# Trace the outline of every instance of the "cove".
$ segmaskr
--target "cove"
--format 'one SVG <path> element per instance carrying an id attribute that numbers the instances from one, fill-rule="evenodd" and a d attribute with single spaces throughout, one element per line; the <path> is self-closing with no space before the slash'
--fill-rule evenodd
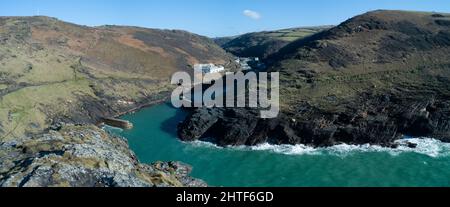
<path id="1" fill-rule="evenodd" d="M 181 110 L 173 108 L 170 104 L 162 104 L 143 109 L 135 113 L 119 117 L 134 124 L 134 128 L 130 130 L 120 130 L 107 128 L 108 131 L 124 137 L 129 141 L 130 147 L 136 154 L 141 162 L 150 163 L 157 161 L 181 161 L 193 166 L 192 176 L 202 179 L 212 186 L 246 186 L 262 187 L 266 186 L 283 187 L 297 186 L 316 187 L 353 186 L 357 187 L 400 186 L 450 186 L 450 145 L 431 139 L 417 140 L 418 148 L 414 150 L 406 149 L 393 150 L 374 146 L 351 146 L 345 145 L 324 149 L 314 149 L 304 146 L 277 146 L 263 145 L 255 147 L 221 148 L 203 142 L 185 143 L 177 140 L 176 125 L 188 115 Z"/>

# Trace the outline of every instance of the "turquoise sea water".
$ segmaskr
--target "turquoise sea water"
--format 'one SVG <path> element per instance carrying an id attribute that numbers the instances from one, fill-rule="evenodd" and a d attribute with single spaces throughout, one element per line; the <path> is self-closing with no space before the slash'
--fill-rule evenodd
<path id="1" fill-rule="evenodd" d="M 432 139 L 411 139 L 410 142 L 418 143 L 418 149 L 413 149 L 402 148 L 393 150 L 374 146 L 358 146 L 342 145 L 330 148 L 320 149 L 315 149 L 304 146 L 272 146 L 267 144 L 254 147 L 220 148 L 211 144 L 199 142 L 191 143 L 183 143 L 176 138 L 176 126 L 186 115 L 180 110 L 174 109 L 168 103 L 144 109 L 134 114 L 126 115 L 121 118 L 131 121 L 136 128 L 126 131 L 115 129 L 109 129 L 128 139 L 132 150 L 136 153 L 141 162 L 150 163 L 156 161 L 182 161 L 194 167 L 192 176 L 205 180 L 211 186 L 273 186 L 277 187 L 292 186 L 431 186 L 450 186 L 450 144 L 445 144 Z"/>

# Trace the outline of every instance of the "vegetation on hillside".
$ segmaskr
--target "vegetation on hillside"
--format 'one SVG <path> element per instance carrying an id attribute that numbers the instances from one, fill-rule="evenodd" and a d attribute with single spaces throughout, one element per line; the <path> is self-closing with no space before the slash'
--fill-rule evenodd
<path id="1" fill-rule="evenodd" d="M 237 56 L 244 57 L 254 57 L 265 58 L 276 52 L 283 47 L 292 42 L 296 40 L 304 38 L 326 29 L 330 28 L 330 26 L 322 26 L 320 27 L 312 27 L 298 28 L 286 29 L 274 31 L 269 31 L 250 33 L 235 37 L 216 38 L 215 41 L 220 45 L 226 50 L 231 53 Z"/>
<path id="2" fill-rule="evenodd" d="M 0 140 L 8 138 L 16 138 L 24 135 L 37 133 L 58 122 L 81 123 L 94 123 L 103 116 L 112 116 L 146 104 L 166 98 L 172 87 L 169 83 L 171 75 L 177 71 L 191 71 L 192 64 L 208 62 L 225 65 L 229 68 L 235 67 L 232 55 L 228 54 L 208 38 L 182 31 L 172 30 L 160 30 L 131 27 L 108 26 L 96 27 L 86 27 L 60 21 L 53 18 L 38 16 L 40 17 L 0 17 Z"/>

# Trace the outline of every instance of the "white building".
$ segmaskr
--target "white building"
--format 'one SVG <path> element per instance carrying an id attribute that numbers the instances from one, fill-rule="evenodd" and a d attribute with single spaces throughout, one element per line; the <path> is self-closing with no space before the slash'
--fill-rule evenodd
<path id="1" fill-rule="evenodd" d="M 200 71 L 205 74 L 213 73 L 217 73 L 225 71 L 225 68 L 222 66 L 217 66 L 213 64 L 195 64 L 194 66 L 194 70 L 199 71 Z"/>

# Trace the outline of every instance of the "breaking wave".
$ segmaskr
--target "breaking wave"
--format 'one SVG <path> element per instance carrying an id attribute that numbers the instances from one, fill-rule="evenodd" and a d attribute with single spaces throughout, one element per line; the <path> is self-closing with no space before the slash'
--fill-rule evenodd
<path id="1" fill-rule="evenodd" d="M 330 147 L 320 148 L 316 148 L 304 145 L 273 145 L 267 143 L 249 147 L 249 146 L 230 147 L 222 148 L 212 143 L 200 141 L 196 141 L 190 144 L 196 147 L 205 147 L 223 149 L 257 151 L 263 151 L 288 155 L 325 155 L 346 156 L 363 152 L 383 152 L 391 154 L 393 157 L 405 153 L 414 153 L 426 155 L 432 157 L 437 157 L 450 156 L 450 143 L 445 143 L 436 139 L 428 138 L 412 138 L 410 139 L 402 139 L 395 142 L 399 144 L 399 148 L 389 148 L 376 145 L 372 145 L 368 144 L 364 145 L 356 145 L 342 144 Z M 416 144 L 417 146 L 413 148 L 408 147 L 408 143 Z"/>

